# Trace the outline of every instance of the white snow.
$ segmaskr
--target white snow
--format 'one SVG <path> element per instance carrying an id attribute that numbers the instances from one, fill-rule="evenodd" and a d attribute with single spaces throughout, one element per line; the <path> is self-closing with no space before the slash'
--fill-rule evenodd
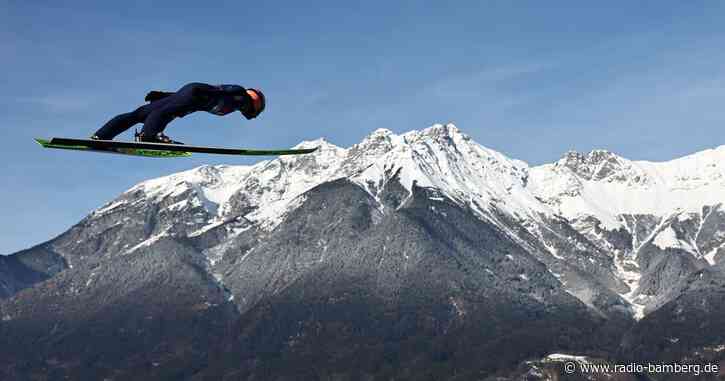
<path id="1" fill-rule="evenodd" d="M 640 303 L 643 298 L 637 295 L 641 279 L 641 275 L 638 263 L 633 255 L 627 256 L 627 255 L 616 250 L 614 253 L 615 272 L 624 282 L 629 288 L 629 292 L 618 294 L 629 303 L 633 311 L 633 317 L 637 320 L 641 320 L 644 316 L 645 305 Z"/>
<path id="2" fill-rule="evenodd" d="M 154 235 L 136 245 L 129 249 L 124 252 L 124 255 L 132 253 L 137 250 L 143 247 L 147 247 L 158 241 L 160 239 L 164 237 L 164 236 L 168 236 L 168 230 L 166 230 L 162 232 Z"/>
<path id="3" fill-rule="evenodd" d="M 225 220 L 218 220 L 206 225 L 199 229 L 187 235 L 190 237 L 195 237 L 199 236 L 208 231 L 223 224 L 224 224 Z"/>
<path id="4" fill-rule="evenodd" d="M 247 166 L 203 166 L 194 169 L 143 182 L 130 189 L 127 194 L 141 189 L 148 197 L 158 200 L 168 197 L 178 196 L 189 190 L 196 190 L 205 202 L 218 206 L 225 203 L 233 194 L 236 190 L 236 186 L 251 169 Z"/>
<path id="5" fill-rule="evenodd" d="M 547 356 L 546 357 L 547 360 L 558 361 L 571 361 L 586 362 L 588 357 L 584 356 L 580 356 L 565 354 L 555 353 Z"/>
<path id="6" fill-rule="evenodd" d="M 169 208 L 166 209 L 173 210 L 179 210 L 184 208 L 189 202 L 189 200 L 185 199 L 183 199 L 179 201 L 167 207 Z"/>
<path id="7" fill-rule="evenodd" d="M 541 239 L 541 241 L 548 250 L 548 251 L 551 255 L 557 259 L 561 260 L 565 260 L 566 259 L 562 256 L 558 254 L 558 250 L 553 246 L 548 243 L 545 239 Z"/>
<path id="8" fill-rule="evenodd" d="M 545 200 L 560 214 L 569 219 L 574 219 L 588 215 L 597 217 L 607 228 L 615 229 L 623 225 L 617 216 L 624 214 L 649 214 L 659 216 L 670 215 L 677 211 L 685 213 L 700 213 L 703 206 L 725 203 L 725 145 L 714 149 L 704 151 L 678 159 L 666 162 L 630 161 L 612 154 L 620 168 L 612 175 L 600 180 L 583 178 L 563 164 L 564 159 L 554 164 L 548 164 L 532 168 L 530 172 L 530 191 Z"/>
<path id="9" fill-rule="evenodd" d="M 109 212 L 116 208 L 121 206 L 127 204 L 127 200 L 118 200 L 109 203 L 103 207 L 99 208 L 100 209 L 95 210 L 93 214 L 97 216 L 108 213 Z"/>
<path id="10" fill-rule="evenodd" d="M 720 352 L 725 351 L 725 344 L 721 344 L 713 348 L 713 351 L 718 352 Z"/>
<path id="11" fill-rule="evenodd" d="M 89 276 L 87 282 L 85 284 L 86 287 L 90 285 L 93 282 L 94 278 L 94 277 L 96 274 L 94 270 Z"/>
<path id="12" fill-rule="evenodd" d="M 671 227 L 667 227 L 658 234 L 653 241 L 653 244 L 664 250 L 670 248 L 682 249 L 691 253 L 695 253 L 698 251 L 688 243 L 684 241 L 677 238 L 676 233 Z"/>
<path id="13" fill-rule="evenodd" d="M 725 246 L 725 244 L 721 245 L 721 246 L 714 248 L 709 252 L 705 255 L 703 257 L 711 266 L 716 264 L 715 259 L 716 254 Z"/>

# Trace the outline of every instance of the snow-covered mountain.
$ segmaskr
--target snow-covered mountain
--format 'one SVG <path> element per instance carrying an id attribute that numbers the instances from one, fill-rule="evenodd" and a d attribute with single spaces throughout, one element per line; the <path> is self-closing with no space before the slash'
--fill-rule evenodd
<path id="1" fill-rule="evenodd" d="M 267 345 L 247 343 L 281 331 L 296 338 L 278 337 L 282 346 L 298 354 L 295 344 L 312 351 L 326 319 L 354 319 L 334 306 L 340 301 L 373 317 L 346 327 L 352 331 L 374 335 L 425 332 L 435 337 L 457 334 L 475 341 L 457 357 L 499 355 L 515 360 L 563 349 L 615 353 L 620 341 L 633 352 L 650 349 L 647 337 L 634 341 L 626 329 L 664 321 L 691 305 L 703 308 L 716 293 L 713 287 L 725 278 L 725 146 L 667 162 L 630 161 L 607 151 L 570 152 L 557 162 L 533 167 L 480 145 L 450 123 L 398 135 L 380 128 L 352 147 L 342 148 L 321 139 L 301 143 L 298 147 L 321 147 L 313 154 L 281 157 L 248 166 L 205 166 L 140 183 L 97 210 L 60 237 L 0 261 L 0 296 L 13 296 L 0 305 L 4 322 L 17 322 L 43 312 L 58 319 L 84 320 L 111 307 L 98 300 L 123 301 L 141 291 L 146 304 L 173 303 L 162 311 L 206 311 L 219 321 L 242 319 L 245 335 L 231 334 L 252 348 Z M 495 352 L 503 340 L 521 328 L 527 333 L 529 348 L 513 354 Z M 712 335 L 695 345 L 721 346 L 721 337 Z M 47 311 L 39 304 L 58 305 L 58 297 L 68 305 Z M 173 292 L 188 303 L 176 303 L 163 295 Z M 416 311 L 413 324 L 403 316 L 411 307 Z M 299 319 L 284 322 L 273 311 Z M 183 281 L 173 280 L 178 267 L 184 275 Z M 151 284 L 160 285 L 154 292 L 142 293 Z M 351 342 L 340 343 L 329 346 L 342 350 Z M 349 339 L 358 344 L 361 339 L 351 332 Z M 238 345 L 218 339 L 230 348 Z"/>
<path id="2" fill-rule="evenodd" d="M 667 162 L 630 161 L 610 152 L 598 150 L 585 155 L 571 151 L 555 163 L 533 167 L 478 144 L 451 123 L 398 135 L 380 128 L 351 148 L 341 148 L 321 139 L 301 143 L 297 148 L 321 147 L 311 155 L 282 157 L 249 166 L 207 166 L 144 182 L 132 188 L 118 199 L 94 212 L 93 216 L 99 217 L 141 202 L 163 205 L 163 212 L 176 213 L 194 208 L 197 218 L 184 226 L 183 233 L 191 237 L 240 219 L 269 231 L 300 204 L 305 192 L 321 184 L 344 178 L 358 185 L 377 200 L 381 214 L 386 212 L 379 195 L 389 181 L 396 181 L 410 194 L 413 185 L 436 190 L 432 200 L 445 198 L 473 211 L 482 219 L 492 223 L 539 255 L 566 262 L 570 253 L 560 252 L 555 241 L 582 240 L 578 247 L 586 258 L 601 267 L 597 272 L 611 272 L 610 288 L 630 303 L 637 318 L 643 317 L 647 307 L 657 307 L 665 300 L 658 295 L 664 285 L 651 286 L 643 293 L 642 276 L 648 274 L 637 261 L 642 250 L 683 251 L 691 254 L 697 266 L 716 265 L 725 251 L 725 234 L 722 204 L 725 198 L 725 146 Z M 152 235 L 139 242 L 126 243 L 132 250 L 166 235 L 178 234 L 179 226 L 157 226 Z M 551 221 L 563 219 L 583 237 L 573 237 L 552 232 Z M 552 263 L 550 270 L 566 284 L 571 274 Z M 539 247 L 520 234 L 520 225 L 537 238 Z M 572 290 L 586 303 L 590 291 Z M 243 232 L 245 227 L 229 228 L 233 232 Z M 597 251 L 600 258 L 587 258 Z M 182 196 L 174 203 L 164 202 Z"/>
<path id="3" fill-rule="evenodd" d="M 662 304 L 661 287 L 642 284 L 642 275 L 659 276 L 640 269 L 640 252 L 663 251 L 687 252 L 698 260 L 697 267 L 704 266 L 702 259 L 714 267 L 725 252 L 725 242 L 722 205 L 725 200 L 725 145 L 667 162 L 630 161 L 610 152 L 598 150 L 586 155 L 570 152 L 558 162 L 532 168 L 530 190 L 543 202 L 571 222 L 578 231 L 615 255 L 618 274 L 630 285 L 630 291 L 623 296 L 638 309 L 638 317 L 642 318 L 645 306 L 656 307 Z M 607 237 L 621 230 L 629 242 L 616 243 Z M 663 258 L 664 254 L 647 253 L 647 257 L 656 256 Z M 668 279 L 675 284 L 679 279 Z"/>

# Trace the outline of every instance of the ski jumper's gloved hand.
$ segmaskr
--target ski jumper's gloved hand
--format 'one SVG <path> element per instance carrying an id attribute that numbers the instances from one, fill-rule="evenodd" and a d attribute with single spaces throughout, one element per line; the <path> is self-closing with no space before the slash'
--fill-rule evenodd
<path id="1" fill-rule="evenodd" d="M 149 102 L 153 102 L 167 97 L 174 94 L 173 92 L 152 91 L 148 92 L 144 99 L 145 101 Z"/>

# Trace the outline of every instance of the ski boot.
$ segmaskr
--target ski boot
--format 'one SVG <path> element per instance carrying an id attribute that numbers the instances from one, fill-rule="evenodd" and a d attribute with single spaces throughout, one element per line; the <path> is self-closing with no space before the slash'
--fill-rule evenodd
<path id="1" fill-rule="evenodd" d="M 136 131 L 134 135 L 135 137 L 135 141 L 140 142 L 155 143 L 170 144 L 183 145 L 184 143 L 177 141 L 173 140 L 169 137 L 161 132 L 158 133 L 154 136 L 145 136 L 143 130 L 140 132 Z"/>

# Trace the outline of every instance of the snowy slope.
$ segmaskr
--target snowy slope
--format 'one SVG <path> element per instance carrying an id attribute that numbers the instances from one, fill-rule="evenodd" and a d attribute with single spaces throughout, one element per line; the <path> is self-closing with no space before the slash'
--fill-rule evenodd
<path id="1" fill-rule="evenodd" d="M 322 139 L 301 143 L 296 148 L 320 146 L 319 150 L 311 155 L 287 156 L 261 162 L 252 166 L 206 166 L 141 183 L 128 192 L 143 189 L 149 197 L 158 199 L 193 188 L 202 192 L 209 209 L 219 216 L 225 215 L 227 203 L 234 194 L 245 193 L 270 210 L 259 212 L 248 217 L 255 220 L 274 219 L 286 210 L 284 206 L 312 187 L 344 176 L 359 184 L 374 196 L 397 173 L 402 185 L 409 191 L 414 181 L 419 186 L 439 188 L 446 196 L 465 204 L 486 209 L 492 204 L 516 217 L 555 213 L 572 220 L 585 216 L 594 216 L 612 230 L 623 225 L 618 215 L 631 214 L 671 215 L 676 212 L 700 212 L 703 205 L 716 205 L 725 201 L 725 146 L 666 162 L 631 161 L 606 151 L 593 151 L 587 155 L 571 152 L 557 162 L 531 168 L 522 161 L 511 159 L 500 153 L 477 144 L 451 124 L 447 124 L 397 135 L 386 129 L 378 129 L 358 144 L 346 149 L 338 147 Z M 102 211 L 117 205 L 108 205 Z"/>
<path id="2" fill-rule="evenodd" d="M 692 212 L 699 213 L 704 205 L 715 205 L 725 202 L 725 145 L 715 149 L 703 151 L 686 157 L 666 162 L 631 161 L 606 151 L 594 151 L 585 156 L 572 151 L 555 164 L 547 164 L 531 169 L 531 180 L 529 189 L 563 216 L 573 219 L 588 215 L 595 216 L 610 229 L 615 229 L 623 225 L 618 215 L 627 214 L 645 214 L 664 216 L 679 212 Z"/>
<path id="3" fill-rule="evenodd" d="M 524 217 L 550 209 L 538 201 L 526 188 L 528 165 L 477 144 L 450 123 L 397 135 L 388 130 L 378 129 L 361 142 L 347 149 L 338 147 L 322 139 L 302 143 L 295 148 L 320 146 L 319 150 L 310 155 L 287 156 L 261 162 L 251 166 L 207 166 L 144 182 L 131 189 L 127 193 L 143 190 L 148 198 L 159 200 L 195 188 L 203 197 L 203 202 L 207 210 L 219 217 L 208 224 L 214 224 L 233 211 L 230 207 L 230 200 L 244 196 L 246 202 L 264 207 L 244 216 L 269 228 L 276 226 L 297 197 L 317 185 L 344 177 L 358 184 L 374 196 L 396 175 L 403 186 L 409 191 L 415 181 L 417 186 L 437 188 L 448 197 L 482 212 L 493 205 L 515 216 Z M 119 205 L 111 204 L 96 212 L 104 211 Z"/>

